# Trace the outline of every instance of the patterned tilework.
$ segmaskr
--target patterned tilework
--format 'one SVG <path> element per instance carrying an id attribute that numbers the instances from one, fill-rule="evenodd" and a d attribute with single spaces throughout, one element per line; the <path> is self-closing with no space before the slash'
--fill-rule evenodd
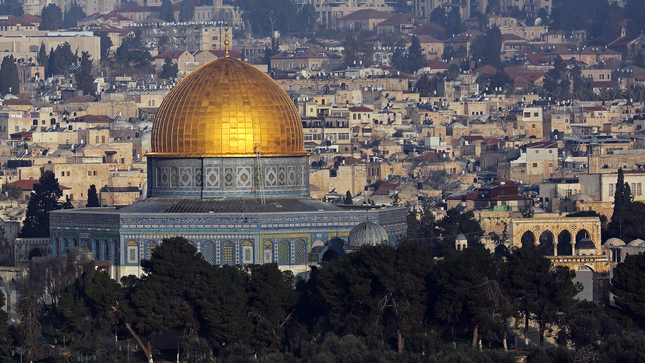
<path id="1" fill-rule="evenodd" d="M 150 187 L 150 196 L 206 196 L 245 195 L 256 196 L 260 191 L 272 195 L 284 193 L 291 195 L 308 195 L 308 161 L 306 157 L 278 157 L 274 158 L 264 158 L 258 162 L 256 158 L 206 158 L 202 159 L 194 158 L 180 159 L 150 158 L 150 173 L 155 175 Z"/>

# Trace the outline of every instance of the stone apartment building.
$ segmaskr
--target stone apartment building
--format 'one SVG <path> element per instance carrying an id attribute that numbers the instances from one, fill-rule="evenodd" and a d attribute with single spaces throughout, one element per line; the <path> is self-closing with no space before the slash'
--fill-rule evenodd
<path id="1" fill-rule="evenodd" d="M 517 116 L 516 127 L 519 135 L 524 135 L 527 137 L 533 137 L 539 140 L 543 138 L 543 112 L 542 108 L 536 107 L 530 108 L 524 108 L 521 114 Z"/>
<path id="2" fill-rule="evenodd" d="M 592 201 L 589 205 L 579 206 L 580 209 L 596 211 L 609 217 L 612 215 L 615 190 L 618 175 L 616 171 L 611 173 L 600 173 L 580 174 L 579 179 L 581 187 L 581 193 L 590 197 Z M 634 201 L 645 202 L 645 197 L 643 194 L 643 186 L 645 183 L 645 171 L 636 171 L 626 170 L 624 173 L 624 182 L 629 184 Z"/>

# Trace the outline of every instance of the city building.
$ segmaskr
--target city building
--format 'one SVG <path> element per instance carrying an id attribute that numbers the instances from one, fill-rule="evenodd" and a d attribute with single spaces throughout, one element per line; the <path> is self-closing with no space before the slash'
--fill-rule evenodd
<path id="1" fill-rule="evenodd" d="M 311 199 L 309 195 L 309 153 L 305 152 L 302 122 L 292 101 L 279 85 L 255 67 L 230 57 L 222 57 L 191 73 L 172 89 L 159 108 L 152 131 L 151 152 L 147 154 L 148 166 L 147 199 L 122 208 L 84 208 L 57 211 L 50 213 L 52 254 L 60 256 L 76 246 L 88 246 L 94 258 L 109 266 L 110 275 L 116 279 L 126 275 L 142 273 L 140 264 L 164 238 L 180 235 L 188 239 L 209 263 L 216 264 L 240 264 L 277 263 L 281 269 L 303 274 L 324 261 L 342 257 L 347 236 L 355 225 L 368 221 L 378 224 L 386 231 L 388 241 L 393 244 L 406 233 L 406 209 L 402 207 L 341 207 Z"/>

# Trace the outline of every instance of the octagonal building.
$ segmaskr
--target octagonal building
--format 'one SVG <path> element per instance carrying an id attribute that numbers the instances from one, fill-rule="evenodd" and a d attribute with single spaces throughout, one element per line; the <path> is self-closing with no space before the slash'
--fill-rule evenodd
<path id="1" fill-rule="evenodd" d="M 171 90 L 160 106 L 152 130 L 151 152 L 146 155 L 148 164 L 147 199 L 128 206 L 119 208 L 85 208 L 50 212 L 52 255 L 67 254 L 73 247 L 88 246 L 95 260 L 107 268 L 113 278 L 141 274 L 140 260 L 149 258 L 152 250 L 166 238 L 179 235 L 188 239 L 210 264 L 253 264 L 274 263 L 297 274 L 309 271 L 310 267 L 342 256 L 348 234 L 355 225 L 369 221 L 384 228 L 391 244 L 404 235 L 406 228 L 406 212 L 404 207 L 372 208 L 347 208 L 321 202 L 309 197 L 309 172 L 308 153 L 304 151 L 304 142 L 302 122 L 295 106 L 284 90 L 268 76 L 251 65 L 233 58 L 223 57 L 203 66 L 188 75 Z"/>

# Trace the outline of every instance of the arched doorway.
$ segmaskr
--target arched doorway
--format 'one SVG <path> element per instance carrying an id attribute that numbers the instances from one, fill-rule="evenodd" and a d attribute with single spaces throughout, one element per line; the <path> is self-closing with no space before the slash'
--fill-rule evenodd
<path id="1" fill-rule="evenodd" d="M 37 257 L 42 257 L 44 256 L 42 252 L 39 248 L 35 248 L 31 250 L 28 257 L 29 260 L 33 259 L 34 257 L 39 258 Z"/>
<path id="2" fill-rule="evenodd" d="M 554 243 L 555 239 L 553 233 L 547 230 L 542 232 L 539 238 L 539 247 L 545 256 L 553 256 L 555 251 L 555 245 Z"/>
<path id="3" fill-rule="evenodd" d="M 572 240 L 570 232 L 567 230 L 563 230 L 558 236 L 558 241 L 557 250 L 558 256 L 568 256 L 572 255 L 572 251 L 571 240 Z"/>
<path id="4" fill-rule="evenodd" d="M 522 235 L 521 240 L 521 247 L 534 246 L 535 246 L 536 242 L 536 238 L 532 231 L 527 231 Z"/>
<path id="5" fill-rule="evenodd" d="M 576 272 L 576 276 L 574 280 L 574 284 L 580 282 L 583 286 L 583 290 L 575 296 L 580 300 L 594 301 L 595 278 L 595 274 L 593 270 L 588 266 L 581 266 Z"/>

